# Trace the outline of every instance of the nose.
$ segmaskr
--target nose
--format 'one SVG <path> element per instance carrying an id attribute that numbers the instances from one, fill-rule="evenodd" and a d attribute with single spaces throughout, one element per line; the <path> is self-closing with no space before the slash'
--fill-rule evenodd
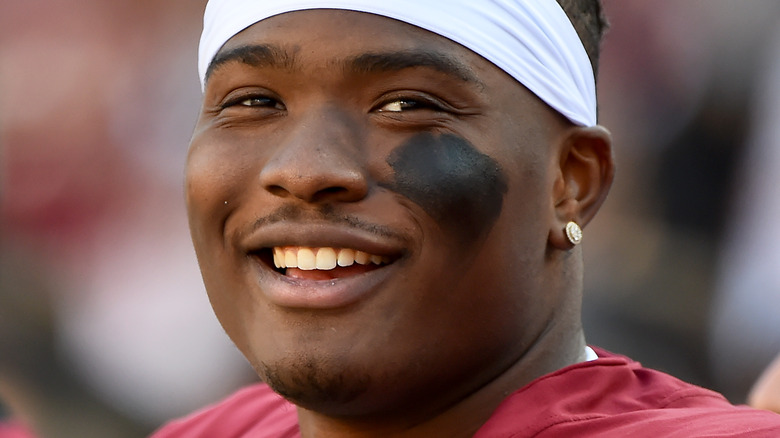
<path id="1" fill-rule="evenodd" d="M 275 152 L 266 163 L 260 174 L 261 183 L 265 190 L 279 197 L 293 197 L 311 203 L 342 202 L 355 202 L 364 198 L 368 191 L 367 170 L 363 162 L 361 150 L 362 137 L 359 126 L 346 115 L 332 108 L 322 108 L 309 110 L 303 117 L 289 120 L 290 132 L 280 143 L 274 146 Z"/>

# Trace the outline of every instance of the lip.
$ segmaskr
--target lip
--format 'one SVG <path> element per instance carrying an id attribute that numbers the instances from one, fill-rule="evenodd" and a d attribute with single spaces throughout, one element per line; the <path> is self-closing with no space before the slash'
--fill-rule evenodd
<path id="1" fill-rule="evenodd" d="M 280 307 L 307 309 L 334 309 L 346 307 L 368 298 L 397 270 L 406 250 L 399 237 L 392 237 L 368 232 L 363 230 L 327 224 L 299 224 L 287 222 L 281 222 L 261 227 L 256 230 L 239 247 L 251 264 L 250 275 L 253 282 L 259 286 L 261 293 L 270 303 Z M 296 246 L 350 248 L 382 256 L 390 257 L 393 262 L 370 271 L 347 277 L 324 280 L 312 280 L 290 277 L 280 274 L 256 255 L 261 250 L 271 248 L 277 246 Z"/>

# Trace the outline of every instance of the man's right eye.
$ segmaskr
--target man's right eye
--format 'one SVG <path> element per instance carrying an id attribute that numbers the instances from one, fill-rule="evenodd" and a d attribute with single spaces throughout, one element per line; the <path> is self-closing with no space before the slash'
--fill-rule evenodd
<path id="1" fill-rule="evenodd" d="M 249 97 L 239 101 L 234 104 L 237 105 L 250 107 L 265 106 L 263 107 L 271 106 L 275 106 L 276 102 L 273 99 L 265 97 Z"/>
<path id="2" fill-rule="evenodd" d="M 225 100 L 221 107 L 222 109 L 233 108 L 264 108 L 281 110 L 284 109 L 284 105 L 276 99 L 264 95 L 242 94 Z"/>

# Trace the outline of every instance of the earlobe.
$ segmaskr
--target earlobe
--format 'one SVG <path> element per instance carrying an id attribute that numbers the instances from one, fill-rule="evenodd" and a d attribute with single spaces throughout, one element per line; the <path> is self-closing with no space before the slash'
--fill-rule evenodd
<path id="1" fill-rule="evenodd" d="M 549 242 L 553 247 L 563 250 L 568 250 L 578 243 L 575 226 L 580 229 L 580 240 L 582 236 L 581 229 L 585 227 L 595 215 L 606 198 L 614 176 L 614 164 L 610 133 L 604 128 L 598 125 L 591 127 L 572 127 L 570 134 L 566 137 L 559 150 L 557 174 L 553 190 L 553 206 L 555 210 L 549 232 Z M 568 225 L 572 221 L 575 225 Z"/>

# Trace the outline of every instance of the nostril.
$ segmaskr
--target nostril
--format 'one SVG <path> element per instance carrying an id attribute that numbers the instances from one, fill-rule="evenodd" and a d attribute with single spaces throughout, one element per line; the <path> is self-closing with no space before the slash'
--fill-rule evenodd
<path id="1" fill-rule="evenodd" d="M 292 192 L 283 186 L 277 185 L 270 185 L 266 187 L 267 191 L 276 196 L 283 197 L 290 195 L 304 199 L 309 202 L 340 201 L 347 201 L 351 198 L 363 198 L 362 190 L 360 190 L 361 194 L 352 194 L 353 191 L 345 187 L 333 186 L 314 191 L 310 196 L 305 196 L 298 192 Z"/>
<path id="2" fill-rule="evenodd" d="M 330 187 L 323 189 L 318 193 L 331 194 L 335 194 L 347 191 L 347 189 L 342 187 Z"/>
<path id="3" fill-rule="evenodd" d="M 315 202 L 328 199 L 339 199 L 344 196 L 348 195 L 349 190 L 343 187 L 327 187 L 316 192 L 311 200 Z"/>
<path id="4" fill-rule="evenodd" d="M 266 190 L 272 194 L 276 196 L 283 197 L 288 191 L 282 187 L 278 185 L 271 185 L 266 187 Z"/>
<path id="5" fill-rule="evenodd" d="M 278 197 L 294 197 L 307 202 L 353 202 L 361 199 L 368 193 L 368 181 L 365 167 L 361 162 L 348 160 L 341 157 L 336 158 L 328 154 L 314 157 L 297 155 L 293 156 L 287 152 L 263 165 L 259 175 L 259 182 L 266 191 Z"/>

